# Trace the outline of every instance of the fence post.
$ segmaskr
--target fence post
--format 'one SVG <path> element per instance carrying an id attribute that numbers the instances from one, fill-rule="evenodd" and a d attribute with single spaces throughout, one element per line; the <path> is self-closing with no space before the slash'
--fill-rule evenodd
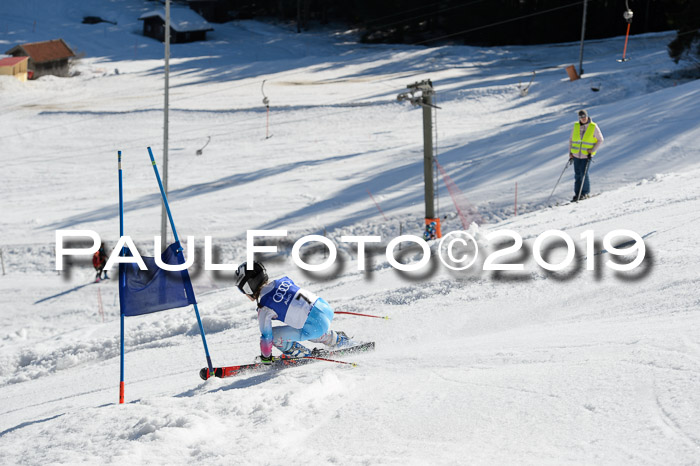
<path id="1" fill-rule="evenodd" d="M 98 288 L 98 296 L 97 294 L 98 300 L 98 309 L 102 319 L 102 323 L 103 322 L 105 321 L 104 316 L 104 310 L 102 298 L 101 293 L 101 288 Z"/>

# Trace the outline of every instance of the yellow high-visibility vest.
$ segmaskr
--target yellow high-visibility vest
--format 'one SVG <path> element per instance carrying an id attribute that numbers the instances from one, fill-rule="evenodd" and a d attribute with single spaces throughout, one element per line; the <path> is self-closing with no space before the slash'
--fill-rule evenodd
<path id="1" fill-rule="evenodd" d="M 584 155 L 590 154 L 594 156 L 596 152 L 592 152 L 590 151 L 598 141 L 594 136 L 596 125 L 592 120 L 588 125 L 582 139 L 580 133 L 581 124 L 579 122 L 575 123 L 572 133 L 572 144 L 571 151 L 574 155 L 580 153 Z"/>

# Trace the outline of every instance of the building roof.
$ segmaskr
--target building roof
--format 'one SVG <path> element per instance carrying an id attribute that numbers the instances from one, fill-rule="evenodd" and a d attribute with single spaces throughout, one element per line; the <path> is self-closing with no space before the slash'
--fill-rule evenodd
<path id="1" fill-rule="evenodd" d="M 0 67 L 11 66 L 13 66 L 25 60 L 28 60 L 28 57 L 24 56 L 22 57 L 14 57 L 0 58 Z"/>
<path id="2" fill-rule="evenodd" d="M 207 21 L 192 10 L 188 8 L 183 8 L 171 7 L 170 12 L 170 18 L 171 28 L 177 32 L 212 31 L 213 27 Z M 141 15 L 138 20 L 144 20 L 153 17 L 158 17 L 165 23 L 165 10 L 155 10 Z"/>
<path id="3" fill-rule="evenodd" d="M 34 63 L 41 63 L 70 58 L 75 57 L 74 53 L 62 39 L 58 39 L 49 41 L 21 44 L 16 46 L 4 53 L 13 55 L 16 51 L 21 50 L 25 53 L 32 59 Z"/>

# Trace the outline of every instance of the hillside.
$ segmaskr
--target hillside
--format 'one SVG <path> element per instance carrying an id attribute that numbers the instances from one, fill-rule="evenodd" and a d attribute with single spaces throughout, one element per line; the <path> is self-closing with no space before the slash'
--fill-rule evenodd
<path id="1" fill-rule="evenodd" d="M 688 81 L 664 50 L 674 33 L 639 35 L 628 46 L 629 62 L 618 63 L 623 38 L 586 42 L 583 80 L 569 82 L 564 67 L 578 62 L 578 44 L 499 48 L 360 45 L 352 33 L 330 29 L 298 35 L 287 26 L 245 21 L 217 25 L 208 42 L 172 45 L 169 198 L 180 237 L 195 236 L 200 257 L 205 235 L 211 235 L 224 263 L 244 261 L 246 229 L 287 229 L 291 242 L 307 234 L 325 234 L 339 244 L 340 266 L 324 278 L 302 273 L 285 250 L 267 265 L 275 277 L 285 273 L 329 301 L 338 310 L 389 316 L 388 320 L 337 315 L 332 326 L 378 346 L 375 352 L 343 358 L 359 365 L 353 369 L 323 361 L 298 368 L 202 382 L 197 375 L 205 360 L 194 312 L 188 308 L 126 319 L 126 404 L 119 406 L 119 305 L 116 279 L 93 285 L 94 272 L 87 259 L 60 276 L 55 269 L 56 229 L 92 229 L 112 246 L 119 237 L 117 150 L 124 151 L 125 229 L 150 256 L 153 235 L 159 234 L 161 201 L 145 147 L 162 154 L 163 45 L 139 35 L 138 15 L 153 5 L 138 0 L 71 2 L 34 1 L 0 5 L 0 44 L 8 50 L 14 43 L 62 37 L 83 56 L 71 78 L 44 77 L 24 84 L 0 75 L 0 159 L 2 163 L 0 245 L 6 273 L 0 279 L 0 456 L 5 464 L 280 464 L 487 464 L 500 463 L 693 464 L 700 453 L 700 327 L 696 235 L 700 217 L 700 130 L 696 117 L 700 81 Z M 433 260 L 424 273 L 400 274 L 386 262 L 384 246 L 398 234 L 422 234 L 423 210 L 422 111 L 395 99 L 410 83 L 430 78 L 435 85 L 438 161 L 483 220 L 469 230 L 480 246 L 479 261 L 466 272 L 450 272 L 435 256 L 439 243 L 432 241 Z M 225 276 L 199 270 L 192 275 L 214 365 L 249 363 L 259 352 L 257 319 L 253 308 Z M 595 197 L 577 204 L 553 206 L 572 198 L 573 171 L 568 168 L 550 203 L 546 202 L 566 162 L 567 140 L 578 109 L 586 107 L 606 138 L 590 172 Z M 565 232 L 576 242 L 575 262 L 561 272 L 548 272 L 534 261 L 535 239 L 549 229 Z M 631 230 L 643 238 L 647 255 L 632 272 L 614 272 L 603 238 L 614 230 Z M 524 238 L 524 248 L 505 259 L 525 264 L 522 272 L 485 272 L 484 258 L 499 247 L 488 235 L 508 228 Z M 357 270 L 356 250 L 340 243 L 341 235 L 381 235 L 365 273 Z M 446 187 L 440 179 L 439 206 L 446 233 L 462 228 Z M 550 264 L 563 260 L 565 249 L 547 245 L 545 255 Z M 80 25 L 88 13 L 118 24 Z M 271 101 L 268 139 L 262 88 Z M 591 251 L 581 235 L 590 229 L 596 240 Z M 535 80 L 525 97 L 519 91 L 535 71 Z M 515 182 L 518 186 L 518 216 L 514 215 Z M 421 256 L 408 251 L 403 259 L 414 262 Z"/>

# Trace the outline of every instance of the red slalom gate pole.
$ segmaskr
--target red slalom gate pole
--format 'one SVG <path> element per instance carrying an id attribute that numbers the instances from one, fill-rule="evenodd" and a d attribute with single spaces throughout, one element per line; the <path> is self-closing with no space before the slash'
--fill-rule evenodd
<path id="1" fill-rule="evenodd" d="M 383 217 L 385 221 L 389 221 L 388 220 L 385 215 L 381 208 L 374 198 L 371 192 L 367 188 L 367 192 L 377 208 Z"/>
<path id="2" fill-rule="evenodd" d="M 101 294 L 101 290 L 102 289 L 98 288 L 98 302 L 99 310 L 102 320 L 103 323 L 104 321 L 104 315 L 103 304 Z"/>
<path id="3" fill-rule="evenodd" d="M 360 316 L 373 318 L 377 318 L 384 319 L 388 320 L 390 318 L 387 316 L 380 316 L 365 314 L 358 313 L 345 311 L 335 311 L 334 314 L 342 314 Z"/>

